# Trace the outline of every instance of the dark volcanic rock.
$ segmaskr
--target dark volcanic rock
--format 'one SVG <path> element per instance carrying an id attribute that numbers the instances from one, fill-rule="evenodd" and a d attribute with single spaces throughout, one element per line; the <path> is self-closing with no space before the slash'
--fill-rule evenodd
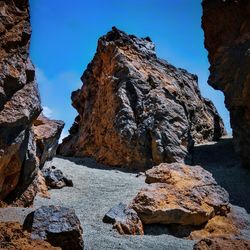
<path id="1" fill-rule="evenodd" d="M 113 28 L 111 32 L 99 39 L 97 51 L 94 58 L 82 76 L 83 85 L 81 89 L 72 93 L 72 101 L 79 114 L 76 118 L 69 135 L 60 146 L 59 153 L 66 156 L 90 156 L 101 162 L 110 165 L 121 165 L 138 168 L 150 166 L 163 162 L 190 161 L 193 142 L 199 143 L 218 139 L 224 132 L 223 123 L 212 103 L 201 97 L 197 82 L 197 76 L 189 73 L 185 70 L 176 68 L 165 61 L 157 58 L 154 49 L 154 45 L 149 38 L 141 39 Z"/>
<path id="2" fill-rule="evenodd" d="M 143 235 L 144 234 L 143 225 L 135 210 L 131 209 L 133 208 L 128 208 L 126 204 L 120 203 L 118 205 L 110 209 L 105 215 L 103 219 L 103 222 L 108 223 L 112 223 L 114 228 L 121 234 L 139 235 Z"/>
<path id="3" fill-rule="evenodd" d="M 65 176 L 63 174 L 61 170 L 57 169 L 53 166 L 48 166 L 50 167 L 44 167 L 42 171 L 46 182 L 47 186 L 51 188 L 58 189 L 62 188 L 66 186 L 72 187 L 73 186 L 73 182 Z"/>
<path id="4" fill-rule="evenodd" d="M 220 90 L 224 93 L 226 106 L 230 113 L 230 119 L 234 137 L 236 150 L 240 153 L 243 164 L 250 166 L 250 83 L 250 2 L 247 0 L 239 0 L 235 1 L 231 0 L 203 0 L 203 13 L 202 24 L 205 34 L 205 46 L 209 53 L 209 60 L 211 65 L 210 70 L 210 75 L 208 83 L 213 87 Z"/>
<path id="5" fill-rule="evenodd" d="M 42 206 L 42 207 L 29 214 L 26 218 L 23 225 L 24 229 L 31 233 L 31 238 L 38 240 L 45 240 L 49 242 L 52 246 L 56 246 L 60 247 L 64 250 L 71 250 L 73 249 L 78 250 L 82 250 L 83 248 L 82 230 L 79 219 L 77 217 L 74 210 L 72 209 L 62 207 L 50 206 Z"/>
<path id="6" fill-rule="evenodd" d="M 36 146 L 36 155 L 39 159 L 40 169 L 44 165 L 45 161 L 50 160 L 56 155 L 56 151 L 58 146 L 58 141 L 59 139 L 64 126 L 64 122 L 62 121 L 56 120 L 52 120 L 46 117 L 42 114 L 34 121 L 33 128 L 35 136 Z"/>
<path id="7" fill-rule="evenodd" d="M 21 177 L 25 178 L 22 183 L 26 183 L 26 180 L 32 181 L 37 171 L 33 155 L 32 156 L 33 146 L 31 126 L 33 122 L 38 116 L 41 111 L 40 100 L 36 82 L 35 81 L 35 71 L 29 57 L 29 48 L 31 32 L 30 23 L 28 0 L 20 1 L 9 0 L 11 1 L 0 1 L 0 94 L 0 199 L 4 199 L 11 191 L 15 189 Z"/>
<path id="8" fill-rule="evenodd" d="M 151 184 L 139 192 L 131 204 L 131 206 L 137 213 L 144 224 L 152 224 L 156 223 L 165 224 L 197 225 L 201 225 L 217 215 L 226 215 L 229 210 L 229 197 L 227 192 L 215 182 L 211 174 L 199 166 L 190 166 L 178 163 L 174 163 L 170 164 L 162 164 L 147 171 L 146 174 L 146 181 Z"/>

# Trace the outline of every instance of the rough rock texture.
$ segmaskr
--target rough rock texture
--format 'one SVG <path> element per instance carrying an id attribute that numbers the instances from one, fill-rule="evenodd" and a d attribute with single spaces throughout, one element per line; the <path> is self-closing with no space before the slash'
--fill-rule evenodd
<path id="1" fill-rule="evenodd" d="M 21 225 L 19 223 L 15 222 L 0 222 L 0 249 L 17 250 L 34 250 L 32 249 L 41 250 L 45 250 L 43 249 L 52 250 L 58 250 L 62 248 L 60 248 L 51 246 L 48 242 L 40 240 L 32 240 L 29 233 L 23 230 Z"/>
<path id="2" fill-rule="evenodd" d="M 204 227 L 198 230 L 192 230 L 188 238 L 194 240 L 199 240 L 205 238 L 216 238 L 239 239 L 245 239 L 250 240 L 250 217 L 247 213 L 245 209 L 235 206 L 231 206 L 230 211 L 226 216 L 216 216 L 209 220 Z"/>
<path id="3" fill-rule="evenodd" d="M 58 189 L 62 188 L 66 186 L 72 187 L 73 186 L 73 182 L 65 176 L 63 174 L 61 170 L 57 169 L 53 166 L 46 166 L 48 167 L 44 167 L 42 171 L 46 182 L 46 184 L 49 188 L 53 188 Z"/>
<path id="4" fill-rule="evenodd" d="M 202 24 L 205 34 L 205 46 L 209 53 L 209 60 L 211 65 L 210 70 L 209 84 L 216 89 L 223 91 L 225 98 L 225 104 L 230 113 L 230 117 L 231 125 L 235 142 L 235 147 L 240 154 L 244 165 L 250 166 L 250 85 L 250 2 L 247 0 L 203 0 L 203 13 Z"/>
<path id="5" fill-rule="evenodd" d="M 211 101 L 201 97 L 197 81 L 197 76 L 189 73 L 185 70 L 176 68 L 167 62 L 156 57 L 154 45 L 149 38 L 140 39 L 114 28 L 109 33 L 99 39 L 97 51 L 94 58 L 87 68 L 82 77 L 83 85 L 81 89 L 72 93 L 72 101 L 79 114 L 76 118 L 69 135 L 63 142 L 59 150 L 60 154 L 67 156 L 90 156 L 101 162 L 110 165 L 122 165 L 137 168 L 151 166 L 162 162 L 189 161 L 191 157 L 190 152 L 194 142 L 201 142 L 219 139 L 224 132 L 223 123 Z"/>
<path id="6" fill-rule="evenodd" d="M 36 147 L 36 155 L 39 159 L 39 164 L 41 169 L 45 162 L 45 161 L 50 160 L 55 156 L 58 145 L 58 141 L 59 139 L 64 126 L 64 122 L 62 121 L 56 120 L 52 120 L 46 117 L 42 114 L 35 120 L 35 121 L 33 125 L 33 130 L 35 135 Z"/>
<path id="7" fill-rule="evenodd" d="M 29 16 L 28 0 L 20 1 L 9 0 L 11 1 L 0 1 L 0 199 L 4 199 L 17 185 L 22 171 L 25 171 L 25 178 L 32 179 L 35 175 L 34 171 L 35 167 L 31 166 L 29 162 L 33 161 L 32 156 L 29 152 L 32 151 L 32 134 L 31 127 L 32 123 L 38 116 L 41 110 L 39 94 L 35 80 L 35 71 L 29 57 L 29 47 L 31 32 Z"/>
<path id="8" fill-rule="evenodd" d="M 219 238 L 215 239 L 204 239 L 198 242 L 194 245 L 194 250 L 230 250 L 249 250 L 250 248 L 250 241 L 244 240 L 236 240 L 230 239 Z"/>
<path id="9" fill-rule="evenodd" d="M 198 225 L 203 224 L 216 215 L 226 215 L 229 210 L 229 197 L 227 192 L 215 182 L 211 174 L 199 166 L 190 166 L 178 163 L 174 163 L 172 164 L 162 164 L 146 172 L 147 182 L 152 184 L 140 191 L 131 204 L 131 206 L 138 214 L 143 223 L 148 224 L 158 223 L 165 224 Z"/>
<path id="10" fill-rule="evenodd" d="M 132 209 L 127 207 L 127 205 L 123 203 L 119 203 L 118 205 L 110 209 L 105 215 L 103 219 L 103 222 L 108 223 L 112 223 L 114 228 L 121 234 L 138 235 L 142 235 L 144 234 L 143 225 L 135 210 Z"/>
<path id="11" fill-rule="evenodd" d="M 74 210 L 68 208 L 56 206 L 42 206 L 42 207 L 29 214 L 25 220 L 23 225 L 24 229 L 31 233 L 31 238 L 34 239 L 44 240 L 48 241 L 51 245 L 60 247 L 64 250 L 82 250 L 83 248 L 82 230 L 79 219 L 76 215 Z"/>

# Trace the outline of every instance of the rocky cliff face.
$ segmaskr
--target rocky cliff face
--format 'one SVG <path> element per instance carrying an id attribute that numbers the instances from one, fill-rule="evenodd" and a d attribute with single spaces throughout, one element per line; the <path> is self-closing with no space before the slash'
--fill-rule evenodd
<path id="1" fill-rule="evenodd" d="M 0 1 L 0 201 L 10 195 L 13 199 L 17 193 L 21 194 L 31 183 L 35 177 L 40 166 L 55 153 L 59 137 L 63 126 L 63 122 L 51 121 L 41 116 L 37 119 L 41 111 L 39 92 L 35 79 L 35 71 L 29 56 L 29 48 L 31 33 L 29 9 L 28 0 L 20 1 L 8 0 L 10 1 Z"/>
<path id="2" fill-rule="evenodd" d="M 209 60 L 211 65 L 210 70 L 209 84 L 216 89 L 223 91 L 225 98 L 225 103 L 227 108 L 230 112 L 231 126 L 232 127 L 236 150 L 240 153 L 244 164 L 250 166 L 250 150 L 249 146 L 250 142 L 250 2 L 246 0 L 203 0 L 203 13 L 202 24 L 205 34 L 205 46 L 209 53 Z"/>
<path id="3" fill-rule="evenodd" d="M 29 57 L 29 47 L 31 32 L 29 17 L 28 1 L 11 1 L 0 1 L 0 93 L 0 199 L 4 198 L 16 187 L 23 167 L 26 162 L 32 161 L 32 154 L 28 154 L 32 149 L 32 136 L 31 127 L 32 123 L 37 117 L 41 111 L 40 100 L 37 87 L 35 80 L 35 71 Z M 29 167 L 27 175 L 32 175 L 34 169 L 30 165 Z"/>
<path id="4" fill-rule="evenodd" d="M 149 38 L 140 39 L 113 28 L 111 32 L 99 39 L 97 51 L 92 61 L 88 66 L 82 77 L 83 85 L 81 89 L 72 93 L 72 102 L 79 114 L 70 130 L 70 136 L 64 139 L 59 151 L 62 155 L 71 156 L 90 156 L 106 164 L 113 165 L 120 165 L 141 167 L 150 166 L 161 162 L 190 161 L 191 157 L 190 153 L 194 142 L 199 143 L 218 139 L 224 132 L 223 123 L 211 101 L 202 98 L 198 87 L 197 76 L 189 73 L 185 70 L 176 68 L 165 61 L 157 58 L 154 45 Z"/>

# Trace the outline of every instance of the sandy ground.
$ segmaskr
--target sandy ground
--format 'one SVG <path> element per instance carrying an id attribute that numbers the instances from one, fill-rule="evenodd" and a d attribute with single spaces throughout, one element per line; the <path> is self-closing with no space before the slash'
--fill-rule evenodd
<path id="1" fill-rule="evenodd" d="M 192 249 L 195 242 L 176 238 L 172 236 L 153 230 L 154 235 L 136 236 L 120 236 L 116 231 L 112 229 L 112 225 L 103 223 L 102 219 L 105 213 L 113 206 L 121 202 L 130 202 L 144 184 L 144 176 L 136 177 L 136 173 L 132 173 L 124 171 L 105 167 L 97 163 L 90 159 L 69 159 L 55 158 L 51 163 L 61 170 L 74 181 L 74 188 L 64 188 L 60 190 L 51 190 L 51 199 L 47 199 L 37 198 L 35 202 L 35 206 L 47 205 L 51 204 L 64 206 L 74 208 L 81 222 L 84 232 L 84 241 L 86 250 L 95 249 L 95 250 L 110 249 L 143 249 L 172 250 Z"/>

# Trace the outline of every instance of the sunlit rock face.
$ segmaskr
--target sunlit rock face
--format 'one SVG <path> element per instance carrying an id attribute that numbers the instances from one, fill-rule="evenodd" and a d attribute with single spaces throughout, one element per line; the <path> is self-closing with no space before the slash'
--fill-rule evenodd
<path id="1" fill-rule="evenodd" d="M 202 98 L 198 87 L 197 76 L 189 73 L 185 70 L 176 68 L 165 61 L 157 58 L 154 45 L 149 37 L 142 39 L 138 38 L 133 35 L 128 35 L 114 27 L 109 33 L 99 39 L 97 51 L 92 61 L 88 66 L 82 77 L 83 84 L 82 88 L 72 93 L 72 102 L 79 114 L 76 118 L 69 135 L 63 142 L 59 149 L 60 154 L 67 156 L 88 156 L 93 157 L 98 161 L 109 165 L 135 167 L 148 167 L 163 162 L 177 162 L 191 161 L 191 153 L 194 142 L 199 143 L 219 139 L 224 132 L 224 125 L 211 101 Z"/>
<path id="2" fill-rule="evenodd" d="M 29 168 L 26 173 L 26 177 L 31 178 L 34 176 L 35 167 L 32 157 L 28 152 L 32 152 L 33 148 L 32 134 L 31 127 L 32 123 L 37 117 L 41 111 L 40 100 L 36 82 L 35 81 L 35 71 L 29 57 L 29 48 L 31 32 L 28 0 L 20 1 L 9 0 L 11 1 L 0 1 L 0 199 L 5 198 L 17 185 L 20 176 L 26 161 L 33 161 L 32 165 L 29 164 Z"/>
<path id="3" fill-rule="evenodd" d="M 250 83 L 250 2 L 246 0 L 240 0 L 234 1 L 230 0 L 203 0 L 203 13 L 202 24 L 205 34 L 205 46 L 209 53 L 209 60 L 211 65 L 210 70 L 209 84 L 216 89 L 220 90 L 224 93 L 226 106 L 230 113 L 231 125 L 233 132 L 236 150 L 240 153 L 244 165 L 250 166 Z"/>

